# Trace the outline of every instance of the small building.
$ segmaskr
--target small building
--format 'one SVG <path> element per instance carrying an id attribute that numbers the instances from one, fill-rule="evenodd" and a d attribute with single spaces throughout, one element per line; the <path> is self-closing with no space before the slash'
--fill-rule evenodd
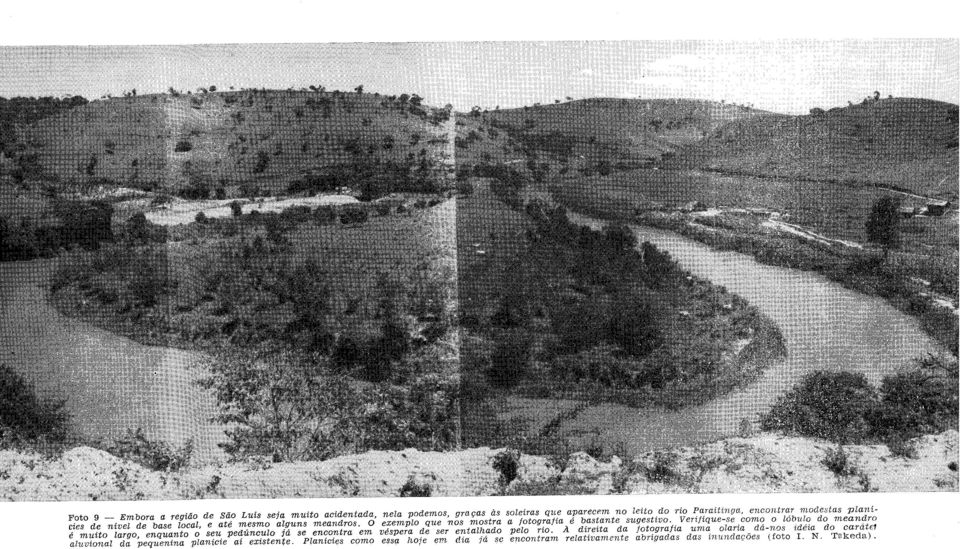
<path id="1" fill-rule="evenodd" d="M 910 218 L 919 213 L 919 208 L 915 208 L 911 206 L 907 205 L 900 205 L 897 210 L 898 213 L 901 218 Z"/>
<path id="2" fill-rule="evenodd" d="M 706 205 L 701 202 L 696 200 L 685 203 L 681 206 L 680 210 L 687 213 L 697 212 L 704 211 L 707 209 Z"/>
<path id="3" fill-rule="evenodd" d="M 924 212 L 925 215 L 934 216 L 942 216 L 951 205 L 950 201 L 942 200 L 932 200 L 927 202 Z"/>

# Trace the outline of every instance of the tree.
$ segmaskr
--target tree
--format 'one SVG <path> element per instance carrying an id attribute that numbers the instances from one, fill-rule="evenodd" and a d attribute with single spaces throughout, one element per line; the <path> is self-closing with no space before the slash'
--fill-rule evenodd
<path id="1" fill-rule="evenodd" d="M 889 196 L 883 196 L 874 203 L 870 216 L 866 223 L 867 241 L 879 245 L 883 248 L 883 260 L 887 259 L 890 247 L 896 246 L 899 242 L 899 215 L 898 211 L 899 201 Z"/>

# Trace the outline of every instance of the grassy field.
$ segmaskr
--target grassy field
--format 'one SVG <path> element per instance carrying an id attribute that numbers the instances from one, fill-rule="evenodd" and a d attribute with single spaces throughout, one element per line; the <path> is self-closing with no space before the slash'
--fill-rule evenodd
<path id="1" fill-rule="evenodd" d="M 161 191 L 238 195 L 275 194 L 308 177 L 325 175 L 331 169 L 366 167 L 404 167 L 441 180 L 445 177 L 448 137 L 444 123 L 450 112 L 422 105 L 417 96 L 383 96 L 371 93 L 311 91 L 244 90 L 194 94 L 161 94 L 99 100 L 43 119 L 22 129 L 19 139 L 23 149 L 14 160 L 36 164 L 32 178 L 45 180 L 62 188 L 104 183 Z"/>
<path id="2" fill-rule="evenodd" d="M 901 197 L 898 193 L 871 186 L 837 184 L 828 182 L 762 178 L 688 170 L 631 170 L 615 172 L 607 176 L 596 175 L 587 177 L 577 174 L 567 174 L 551 182 L 552 187 L 567 204 L 581 204 L 586 208 L 616 216 L 630 216 L 638 209 L 654 209 L 658 206 L 675 209 L 691 201 L 698 201 L 709 208 L 742 209 L 753 208 L 786 215 L 785 220 L 814 230 L 828 237 L 862 242 L 866 240 L 865 226 L 874 202 L 882 196 Z M 958 249 L 956 209 L 940 217 L 915 217 L 901 221 L 903 246 L 908 249 L 936 248 L 940 250 Z M 904 203 L 921 202 L 907 197 Z"/>
<path id="3" fill-rule="evenodd" d="M 686 165 L 698 165 L 725 172 L 797 179 L 813 179 L 830 182 L 892 185 L 925 195 L 957 200 L 958 105 L 931 100 L 904 98 L 891 98 L 838 108 L 815 114 L 792 117 L 760 117 L 729 123 L 719 128 L 703 141 L 685 150 L 679 162 Z"/>
<path id="4" fill-rule="evenodd" d="M 549 105 L 500 110 L 484 113 L 491 125 L 508 130 L 516 140 L 531 148 L 566 157 L 583 157 L 588 163 L 629 164 L 657 161 L 665 154 L 673 154 L 682 145 L 697 141 L 720 125 L 731 121 L 751 118 L 765 113 L 750 108 L 707 101 L 679 99 L 655 99 L 651 100 L 600 98 L 593 98 Z"/>

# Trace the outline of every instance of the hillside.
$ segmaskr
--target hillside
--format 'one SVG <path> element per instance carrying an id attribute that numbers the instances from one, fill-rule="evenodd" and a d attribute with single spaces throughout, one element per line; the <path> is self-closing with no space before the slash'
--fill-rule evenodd
<path id="1" fill-rule="evenodd" d="M 958 155 L 958 105 L 925 99 L 890 98 L 824 111 L 815 109 L 812 114 L 799 116 L 764 116 L 729 122 L 717 128 L 701 143 L 685 151 L 683 163 L 699 165 L 724 172 L 842 182 L 869 183 L 901 187 L 916 192 L 955 200 L 957 195 Z"/>
<path id="2" fill-rule="evenodd" d="M 62 98 L 49 97 L 14 97 L 10 98 L 0 97 L 0 155 L 13 155 L 16 151 L 17 139 L 16 135 L 18 127 L 29 125 L 45 118 L 88 103 L 84 97 L 78 96 L 66 96 Z"/>
<path id="3" fill-rule="evenodd" d="M 145 189 L 177 192 L 194 197 L 267 194 L 288 190 L 305 190 L 322 185 L 332 186 L 355 178 L 337 177 L 343 173 L 351 175 L 390 174 L 396 179 L 416 180 L 422 190 L 443 178 L 449 155 L 445 124 L 450 112 L 421 105 L 419 97 L 342 92 L 248 90 L 187 95 L 147 95 L 101 100 L 49 117 L 21 130 L 19 141 L 25 145 L 19 159 L 33 159 L 39 167 L 38 178 L 63 184 L 113 184 Z"/>
<path id="4" fill-rule="evenodd" d="M 653 99 L 649 100 L 602 98 L 595 98 L 556 104 L 477 113 L 491 125 L 508 131 L 519 142 L 531 149 L 544 151 L 562 157 L 582 158 L 587 164 L 604 164 L 637 167 L 645 166 L 673 153 L 682 145 L 698 141 L 724 123 L 754 118 L 765 113 L 746 107 L 699 100 L 677 99 Z"/>

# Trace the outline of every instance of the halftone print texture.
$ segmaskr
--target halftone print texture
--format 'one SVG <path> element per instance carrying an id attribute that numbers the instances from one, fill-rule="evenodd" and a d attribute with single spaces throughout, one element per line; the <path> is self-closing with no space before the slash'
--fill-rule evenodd
<path id="1" fill-rule="evenodd" d="M 469 43 L 185 46 L 0 49 L 0 173 L 0 390 L 0 448 L 13 468 L 21 453 L 44 452 L 53 463 L 84 463 L 107 475 L 118 459 L 137 461 L 139 474 L 121 487 L 73 471 L 27 490 L 0 479 L 0 496 L 18 499 L 125 499 L 143 489 L 147 498 L 324 496 L 512 493 L 507 472 L 519 453 L 566 457 L 580 450 L 599 460 L 634 459 L 766 430 L 846 444 L 885 444 L 956 428 L 958 120 L 955 41 Z M 810 400 L 810 385 L 823 380 L 839 394 Z M 153 486 L 159 472 L 179 476 L 176 486 Z M 911 490 L 939 489 L 918 475 Z"/>

